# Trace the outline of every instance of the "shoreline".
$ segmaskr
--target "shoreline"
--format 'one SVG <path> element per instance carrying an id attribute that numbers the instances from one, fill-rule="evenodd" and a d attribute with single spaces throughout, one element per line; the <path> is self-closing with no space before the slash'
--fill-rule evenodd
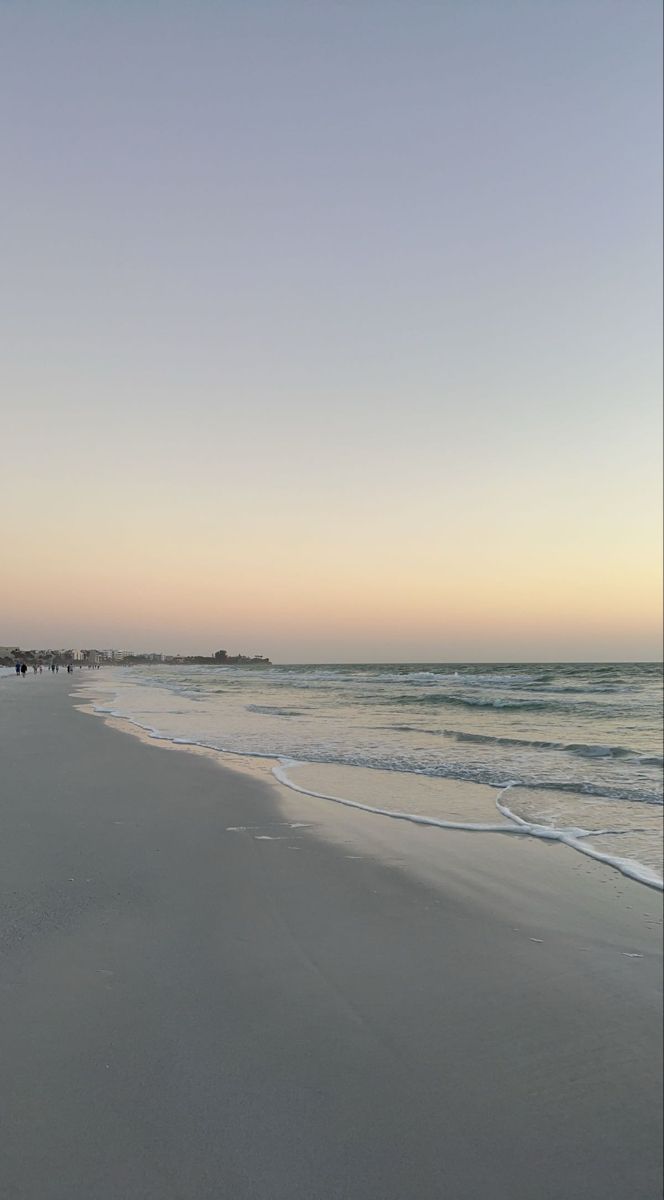
<path id="1" fill-rule="evenodd" d="M 292 822 L 311 831 L 331 846 L 362 849 L 357 861 L 366 856 L 400 869 L 429 886 L 439 886 L 447 866 L 453 864 L 455 872 L 465 876 L 464 887 L 471 896 L 473 871 L 494 876 L 507 907 L 511 909 L 502 878 L 507 874 L 521 905 L 530 888 L 536 892 L 543 880 L 547 899 L 572 894 L 573 904 L 610 905 L 614 930 L 620 923 L 620 912 L 640 910 L 649 927 L 663 927 L 661 886 L 625 875 L 606 860 L 579 853 L 562 840 L 530 836 L 517 828 L 483 830 L 452 823 L 440 825 L 428 819 L 418 820 L 415 814 L 400 815 L 283 784 L 276 773 L 280 761 L 269 756 L 243 755 L 152 733 L 132 719 L 95 710 L 89 700 L 81 704 L 74 695 L 74 707 L 125 737 L 129 736 L 145 747 L 178 752 L 207 761 L 225 775 L 238 775 L 268 790 L 287 826 Z M 497 790 L 463 781 L 460 789 Z M 523 912 L 515 906 L 512 917 L 523 920 Z M 451 841 L 432 840 L 450 833 Z M 494 840 L 493 833 L 508 835 Z M 232 831 L 249 832 L 244 827 Z"/>
<path id="2" fill-rule="evenodd" d="M 475 1200 L 481 1194 L 503 1200 L 654 1199 L 661 1179 L 659 1044 L 661 1030 L 659 899 L 655 892 L 544 841 L 431 830 L 300 796 L 181 746 L 141 739 L 78 710 L 79 697 L 45 679 L 23 687 L 3 687 L 4 834 L 0 850 L 5 907 L 4 1125 L 7 1137 L 0 1172 L 5 1194 L 32 1200 L 178 1200 L 231 1195 L 237 1200 Z M 188 755 L 156 753 L 167 745 Z"/>
<path id="3" fill-rule="evenodd" d="M 491 807 L 495 820 L 490 819 L 491 814 L 483 814 L 477 821 L 441 819 L 415 811 L 402 811 L 365 803 L 358 800 L 301 786 L 288 777 L 287 770 L 314 767 L 319 771 L 328 765 L 304 760 L 285 760 L 266 754 L 221 749 L 179 736 L 164 734 L 143 725 L 131 717 L 103 707 L 96 707 L 94 701 L 86 699 L 86 694 L 94 690 L 94 681 L 82 681 L 81 697 L 92 715 L 106 719 L 109 725 L 136 736 L 147 744 L 170 745 L 174 748 L 204 754 L 229 770 L 247 771 L 252 777 L 262 778 L 277 788 L 299 792 L 311 798 L 401 821 L 452 831 L 508 835 L 520 840 L 531 838 L 562 845 L 641 885 L 659 892 L 664 891 L 664 878 L 649 866 L 633 859 L 599 850 L 585 839 L 593 835 L 591 830 L 569 829 L 531 823 L 516 815 L 502 799 L 513 789 L 531 790 L 525 785 L 510 783 L 503 785 L 476 784 L 470 781 L 450 779 L 439 780 L 450 791 L 459 790 L 467 795 L 480 792 L 492 794 Z M 367 778 L 367 773 L 376 777 L 386 773 L 374 768 L 349 767 L 345 770 Z"/>

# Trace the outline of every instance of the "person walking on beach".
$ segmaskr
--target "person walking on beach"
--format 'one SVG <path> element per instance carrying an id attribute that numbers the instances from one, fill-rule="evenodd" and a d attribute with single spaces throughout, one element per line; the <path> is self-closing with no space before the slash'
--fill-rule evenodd
<path id="1" fill-rule="evenodd" d="M 25 662 L 23 662 L 20 667 L 20 671 L 23 679 L 27 673 L 27 666 Z"/>
<path id="2" fill-rule="evenodd" d="M 15 672 L 17 676 L 19 676 L 21 672 L 21 666 L 20 662 L 17 661 L 15 664 Z"/>

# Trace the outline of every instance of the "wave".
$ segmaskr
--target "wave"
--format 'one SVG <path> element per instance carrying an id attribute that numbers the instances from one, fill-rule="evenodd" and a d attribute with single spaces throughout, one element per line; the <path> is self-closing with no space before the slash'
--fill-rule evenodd
<path id="1" fill-rule="evenodd" d="M 428 735 L 441 736 L 445 731 L 438 729 L 425 728 L 425 727 L 397 723 L 383 726 L 376 727 L 401 732 L 411 732 Z"/>
<path id="2" fill-rule="evenodd" d="M 112 707 L 99 705 L 90 701 L 84 692 L 83 697 L 90 705 L 94 713 L 103 717 L 110 717 L 124 721 L 147 734 L 150 740 L 169 743 L 184 747 L 191 746 L 214 751 L 221 754 L 243 758 L 255 758 L 273 760 L 279 756 L 273 752 L 265 752 L 253 749 L 243 750 L 224 746 L 213 741 L 170 734 Z"/>
<path id="3" fill-rule="evenodd" d="M 570 743 L 563 748 L 568 752 L 575 754 L 581 757 L 592 758 L 633 758 L 641 761 L 641 756 L 638 751 L 634 751 L 628 748 L 620 746 L 595 744 L 575 743 Z"/>
<path id="4" fill-rule="evenodd" d="M 581 853 L 616 869 L 624 875 L 646 885 L 664 891 L 664 881 L 650 868 L 634 860 L 608 854 L 599 850 L 586 840 L 594 834 L 604 836 L 608 833 L 619 833 L 624 831 L 604 830 L 591 831 L 582 829 L 576 830 L 557 830 L 552 827 L 531 824 L 516 814 L 506 805 L 500 803 L 500 797 L 510 789 L 510 784 L 496 797 L 496 806 L 501 813 L 530 835 L 552 840 L 556 840 Z"/>
<path id="5" fill-rule="evenodd" d="M 580 694 L 584 695 L 609 694 L 631 694 L 639 692 L 639 688 L 626 685 L 611 685 L 599 686 L 589 683 L 583 686 L 554 686 L 535 683 L 531 685 L 524 685 L 524 690 L 543 692 L 554 695 L 565 694 Z"/>
<path id="6" fill-rule="evenodd" d="M 608 800 L 662 807 L 663 801 L 661 792 L 626 786 L 571 780 L 543 780 L 535 776 L 514 779 L 514 764 L 510 764 L 509 771 L 494 764 L 440 762 L 423 766 L 419 763 L 405 756 L 379 757 L 352 753 L 332 755 L 328 752 L 319 753 L 309 748 L 306 753 L 306 761 L 324 764 L 354 766 L 403 774 L 411 774 L 430 778 L 455 780 L 478 783 L 493 787 L 505 787 L 509 781 L 516 786 L 535 791 L 546 791 L 563 792 L 580 796 L 591 796 Z M 287 757 L 297 759 L 296 753 L 287 753 Z"/>
<path id="7" fill-rule="evenodd" d="M 382 703 L 390 706 L 413 705 L 428 707 L 444 706 L 498 710 L 503 709 L 512 711 L 521 710 L 540 712 L 570 712 L 570 705 L 562 701 L 533 698 L 487 698 L 446 693 L 420 696 L 401 695 L 384 699 Z M 592 704 L 584 704 L 583 711 L 588 713 L 594 710 Z"/>
<path id="8" fill-rule="evenodd" d="M 481 745 L 497 745 L 516 746 L 543 749 L 565 749 L 564 745 L 558 742 L 543 740 L 530 740 L 498 735 L 493 736 L 457 730 L 445 729 L 441 731 L 444 736 L 457 741 Z"/>
<path id="9" fill-rule="evenodd" d="M 415 814 L 368 805 L 342 797 L 315 791 L 297 784 L 287 775 L 287 770 L 302 765 L 298 762 L 284 759 L 272 772 L 276 779 L 285 786 L 296 792 L 393 819 L 450 830 L 518 836 L 529 836 L 549 841 L 557 841 L 585 855 L 612 867 L 628 877 L 647 886 L 660 890 L 664 890 L 664 881 L 648 867 L 636 861 L 599 851 L 587 841 L 588 837 L 624 832 L 616 830 L 590 830 L 578 827 L 557 828 L 528 822 L 515 814 L 501 801 L 501 797 L 516 785 L 509 782 L 500 789 L 496 798 L 496 807 L 510 824 L 499 824 L 450 821 L 421 814 Z"/>
<path id="10" fill-rule="evenodd" d="M 320 746 L 317 752 L 299 747 L 291 752 L 284 743 L 291 739 L 278 737 L 284 749 L 256 750 L 247 745 L 255 738 L 246 738 L 242 746 L 225 745 L 223 736 L 176 736 L 147 723 L 145 710 L 133 717 L 122 711 L 124 705 L 120 689 L 110 703 L 92 705 L 100 715 L 115 716 L 142 730 L 153 740 L 181 746 L 199 746 L 234 757 L 272 760 L 289 758 L 291 763 L 315 762 L 357 766 L 406 774 L 487 784 L 503 794 L 510 789 L 522 788 L 543 793 L 550 791 L 639 804 L 662 806 L 661 795 L 638 788 L 604 786 L 597 783 L 565 780 L 541 780 L 535 777 L 516 779 L 496 769 L 495 764 L 466 763 L 460 764 L 435 762 L 424 766 L 413 754 L 390 755 L 337 752 L 342 747 Z M 426 815 L 398 814 L 388 811 L 385 815 L 442 827 L 499 832 L 508 831 L 561 841 L 652 886 L 662 887 L 650 871 L 647 879 L 643 877 L 644 867 L 595 850 L 588 840 L 594 834 L 614 834 L 616 838 L 629 831 L 622 829 L 591 831 L 580 828 L 558 829 L 525 821 L 511 810 L 499 812 L 511 823 L 497 826 L 443 821 Z M 587 743 L 545 742 L 543 738 L 539 744 L 592 758 L 600 751 L 603 757 L 631 757 L 643 764 L 661 765 L 659 756 L 641 754 L 622 746 L 593 746 Z M 492 738 L 487 735 L 475 735 L 456 730 L 439 730 L 435 732 L 472 742 L 484 738 L 491 742 L 521 745 L 538 744 L 524 739 Z M 300 710 L 276 705 L 255 705 L 255 711 L 267 710 L 270 715 L 300 715 Z M 583 806 L 578 804 L 574 808 L 583 822 Z M 406 726 L 419 734 L 426 732 L 418 726 Z M 341 803 L 347 802 L 340 797 L 322 796 Z M 288 723 L 280 725 L 284 731 L 294 729 Z M 632 781 L 641 784 L 647 777 L 643 776 Z M 347 801 L 354 807 L 369 807 Z"/>
<path id="11" fill-rule="evenodd" d="M 456 683 L 463 686 L 478 687 L 521 687 L 531 685 L 544 685 L 549 677 L 519 673 L 508 674 L 494 673 L 478 674 L 462 672 L 442 673 L 435 677 L 444 680 L 452 679 Z"/>
<path id="12" fill-rule="evenodd" d="M 277 705 L 248 704 L 244 707 L 246 711 L 259 714 L 285 716 L 288 717 L 305 715 L 301 710 L 281 707 Z"/>
<path id="13" fill-rule="evenodd" d="M 514 782 L 513 786 L 535 791 L 552 791 L 584 796 L 590 796 L 602 799 L 660 807 L 664 806 L 661 794 L 648 791 L 625 788 L 588 782 L 564 780 L 558 781 L 519 780 Z M 493 786 L 501 786 L 494 783 Z"/>
<path id="14" fill-rule="evenodd" d="M 586 758 L 622 758 L 631 759 L 645 765 L 663 765 L 662 756 L 648 756 L 644 752 L 617 745 L 606 745 L 587 743 L 568 743 L 538 739 L 523 739 L 497 735 L 495 736 L 445 729 L 443 735 L 460 742 L 482 745 L 496 745 L 562 751 Z"/>
<path id="15" fill-rule="evenodd" d="M 663 803 L 661 793 L 633 788 L 566 780 L 545 780 L 523 777 L 514 781 L 512 763 L 510 774 L 495 765 L 449 763 L 423 764 L 406 754 L 385 756 L 349 751 L 335 754 L 329 747 L 317 749 L 311 745 L 303 755 L 301 748 L 285 745 L 266 750 L 245 746 L 240 748 L 225 744 L 223 738 L 203 740 L 199 737 L 186 737 L 169 734 L 116 708 L 92 704 L 97 713 L 127 720 L 156 740 L 172 742 L 176 744 L 197 746 L 240 757 L 279 758 L 323 764 L 361 767 L 389 772 L 478 783 L 493 787 L 503 787 L 508 784 L 538 791 L 551 791 L 661 807 Z M 266 706 L 256 706 L 258 712 L 266 708 L 273 716 L 275 711 Z"/>

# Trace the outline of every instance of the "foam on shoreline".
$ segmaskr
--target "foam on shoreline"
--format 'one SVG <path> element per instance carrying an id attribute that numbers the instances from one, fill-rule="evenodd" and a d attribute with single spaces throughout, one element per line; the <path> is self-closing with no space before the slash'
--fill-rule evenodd
<path id="1" fill-rule="evenodd" d="M 657 890 L 664 890 L 664 882 L 652 869 L 636 861 L 600 851 L 584 840 L 589 837 L 611 834 L 612 830 L 590 830 L 577 827 L 562 829 L 527 822 L 512 812 L 507 805 L 501 803 L 501 797 L 518 785 L 510 783 L 498 790 L 495 800 L 496 808 L 507 818 L 508 824 L 495 824 L 479 822 L 458 822 L 417 813 L 406 812 L 369 805 L 338 796 L 319 792 L 299 785 L 288 776 L 287 770 L 306 765 L 292 760 L 284 760 L 273 768 L 273 774 L 278 781 L 292 790 L 349 807 L 417 824 L 452 830 L 482 833 L 493 833 L 533 837 L 548 841 L 559 842 L 597 861 L 612 867 L 631 879 Z"/>
<path id="2" fill-rule="evenodd" d="M 271 774 L 278 783 L 292 791 L 366 812 L 429 827 L 466 832 L 530 837 L 563 844 L 576 851 L 619 872 L 630 879 L 656 890 L 664 891 L 664 881 L 652 868 L 633 859 L 605 852 L 592 845 L 588 838 L 617 834 L 622 831 L 605 828 L 592 830 L 576 826 L 562 828 L 526 821 L 503 802 L 504 795 L 520 786 L 512 782 L 495 789 L 495 805 L 505 822 L 458 821 L 421 813 L 404 811 L 366 803 L 297 784 L 288 772 L 313 765 L 300 760 L 282 758 L 276 761 L 274 755 L 255 751 L 247 752 L 219 747 L 203 740 L 167 734 L 157 728 L 138 721 L 115 708 L 86 699 L 95 714 L 134 726 L 152 741 L 177 747 L 204 750 L 222 759 L 226 757 L 247 761 L 262 760 L 265 765 L 271 764 Z"/>

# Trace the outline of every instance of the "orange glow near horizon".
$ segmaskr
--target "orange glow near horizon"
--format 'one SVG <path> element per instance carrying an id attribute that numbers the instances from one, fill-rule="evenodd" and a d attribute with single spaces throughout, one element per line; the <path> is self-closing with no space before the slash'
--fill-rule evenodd
<path id="1" fill-rule="evenodd" d="M 426 545 L 416 544 L 393 553 L 377 540 L 372 553 L 363 557 L 364 543 L 354 545 L 349 534 L 340 547 L 313 543 L 307 556 L 294 547 L 236 548 L 215 558 L 200 541 L 176 547 L 152 531 L 144 543 L 135 534 L 118 549 L 82 537 L 81 521 L 77 518 L 73 539 L 48 540 L 41 546 L 15 532 L 7 558 L 14 566 L 5 589 L 3 642 L 25 644 L 100 644 L 162 649 L 167 652 L 204 653 L 218 647 L 269 654 L 273 659 L 370 659 L 605 658 L 658 658 L 661 584 L 653 555 L 650 564 L 625 555 L 621 562 L 586 556 L 578 549 L 565 560 L 540 542 L 525 556 L 523 546 L 492 545 L 484 566 L 476 548 L 432 556 Z"/>
<path id="2" fill-rule="evenodd" d="M 203 5 L 196 21 L 177 15 L 178 5 L 73 5 L 11 6 L 12 50 L 3 65 L 11 112 L 4 162 L 5 239 L 3 320 L 0 643 L 113 647 L 202 654 L 218 646 L 288 661 L 661 659 L 661 79 L 659 6 L 621 5 L 598 22 L 592 6 L 533 5 L 525 23 L 520 8 L 426 3 L 413 21 L 404 6 L 387 6 L 377 24 L 353 4 L 288 5 L 278 23 L 249 5 Z"/>

